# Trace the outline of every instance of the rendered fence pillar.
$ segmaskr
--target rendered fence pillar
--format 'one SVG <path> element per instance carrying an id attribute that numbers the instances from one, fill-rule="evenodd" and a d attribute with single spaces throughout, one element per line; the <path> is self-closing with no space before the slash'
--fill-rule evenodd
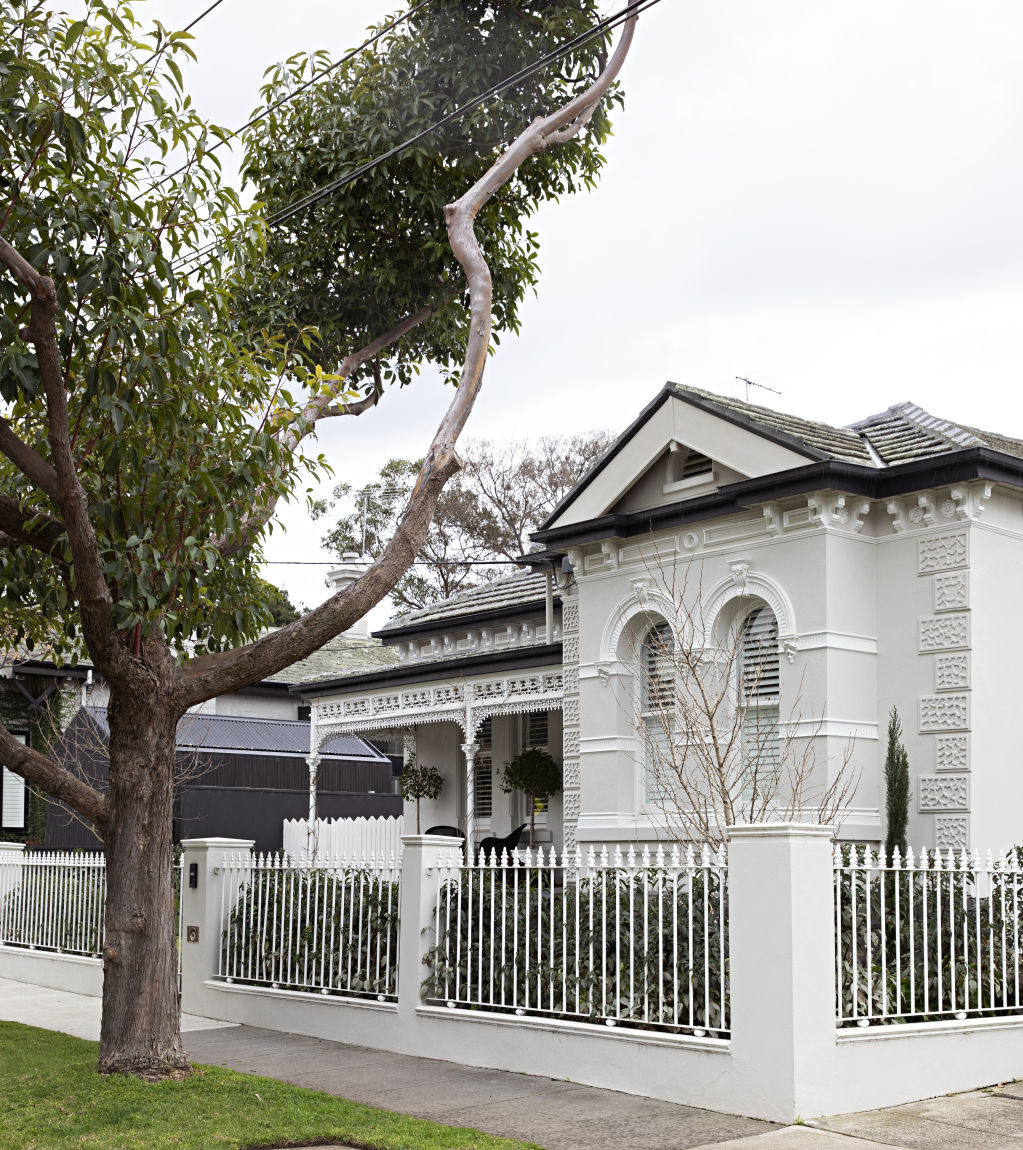
<path id="1" fill-rule="evenodd" d="M 749 1099 L 748 1114 L 785 1122 L 822 1113 L 819 1104 L 829 1075 L 834 1072 L 835 1004 L 834 913 L 831 827 L 792 823 L 729 827 L 728 865 L 731 1047 L 739 1094 Z"/>
<path id="2" fill-rule="evenodd" d="M 199 1014 L 210 1014 L 214 1007 L 204 985 L 217 971 L 223 928 L 223 908 L 233 906 L 244 879 L 244 872 L 226 870 L 227 861 L 250 853 L 255 841 L 227 838 L 182 840 L 183 861 L 181 900 L 182 926 L 181 983 L 183 1011 Z M 193 867 L 196 885 L 192 887 Z"/>
<path id="3" fill-rule="evenodd" d="M 20 888 L 23 868 L 21 862 L 25 846 L 21 843 L 5 843 L 0 843 L 0 943 L 5 941 L 8 933 L 7 914 L 8 897 Z"/>
<path id="4" fill-rule="evenodd" d="M 431 972 L 424 962 L 424 955 L 435 943 L 435 926 L 434 917 L 437 895 L 439 868 L 450 860 L 460 866 L 462 855 L 462 840 L 454 837 L 415 835 L 402 837 L 403 851 L 400 891 L 398 998 L 399 1013 L 412 1017 L 421 1000 L 421 985 Z"/>

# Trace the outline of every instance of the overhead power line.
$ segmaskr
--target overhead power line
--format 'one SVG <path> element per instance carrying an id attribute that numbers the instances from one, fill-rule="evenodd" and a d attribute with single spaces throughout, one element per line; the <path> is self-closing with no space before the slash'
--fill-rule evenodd
<path id="1" fill-rule="evenodd" d="M 206 149 L 206 153 L 212 152 L 237 138 L 245 131 L 349 61 L 370 47 L 388 32 L 410 19 L 414 14 L 429 4 L 432 0 L 420 0 L 420 2 L 396 19 L 380 28 L 376 33 L 336 62 L 313 73 L 308 79 L 284 96 L 270 104 L 236 130 L 230 131 L 228 135 Z M 149 190 L 154 189 L 188 169 L 194 156 L 178 168 L 164 176 L 151 186 Z M 217 0 L 214 4 L 197 18 L 185 31 L 224 0 Z"/>
<path id="2" fill-rule="evenodd" d="M 603 18 L 589 30 L 580 34 L 511 75 L 498 82 L 406 140 L 358 166 L 297 202 L 269 215 L 266 221 L 269 226 L 274 226 L 326 198 L 381 164 L 407 150 L 435 131 L 464 115 L 483 102 L 520 83 L 533 74 L 599 35 L 620 25 L 630 18 L 656 5 L 661 0 L 632 0 L 627 5 L 611 15 Z M 194 262 L 198 267 L 204 259 L 219 246 L 217 242 L 212 242 L 193 254 L 179 257 L 175 262 L 176 267 Z"/>

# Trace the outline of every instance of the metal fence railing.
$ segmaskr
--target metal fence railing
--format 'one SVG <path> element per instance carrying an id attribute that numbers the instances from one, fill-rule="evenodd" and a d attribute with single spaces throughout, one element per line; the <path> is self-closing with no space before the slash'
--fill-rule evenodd
<path id="1" fill-rule="evenodd" d="M 435 944 L 427 957 L 433 971 L 426 985 L 427 999 L 455 1008 L 480 1009 L 722 1038 L 729 1034 L 727 931 L 727 868 L 725 851 L 671 849 L 579 852 L 558 855 L 541 850 L 485 857 L 469 866 L 454 852 L 436 872 Z"/>
<path id="2" fill-rule="evenodd" d="M 0 943 L 35 949 L 97 957 L 101 952 L 106 888 L 104 856 L 100 853 L 58 852 L 11 854 L 0 857 Z"/>
<path id="3" fill-rule="evenodd" d="M 837 1015 L 839 1026 L 930 1021 L 1023 1011 L 1020 993 L 1020 962 L 1023 933 L 1020 860 L 1014 852 L 981 858 L 979 852 L 908 851 L 904 857 L 896 851 L 888 866 L 877 852 L 864 847 L 836 846 L 834 855 Z"/>
<path id="4" fill-rule="evenodd" d="M 224 924 L 218 974 L 222 980 L 289 990 L 394 1001 L 397 995 L 399 903 L 399 870 L 393 859 L 350 863 L 320 859 L 316 865 L 279 856 L 239 854 L 226 865 L 221 920 Z"/>

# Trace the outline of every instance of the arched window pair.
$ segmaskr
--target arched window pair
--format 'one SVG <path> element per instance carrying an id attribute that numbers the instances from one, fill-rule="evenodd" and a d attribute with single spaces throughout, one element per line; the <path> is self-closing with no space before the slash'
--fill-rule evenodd
<path id="1" fill-rule="evenodd" d="M 779 652 L 777 619 L 769 606 L 761 604 L 746 611 L 734 633 L 734 658 L 729 660 L 735 668 L 735 703 L 739 712 L 742 765 L 747 787 L 776 774 L 780 766 L 779 727 Z M 647 802 L 663 800 L 675 753 L 673 749 L 677 680 L 681 665 L 675 654 L 675 637 L 667 621 L 653 624 L 644 635 L 641 652 L 640 712 L 645 745 Z M 708 731 L 714 718 L 706 715 Z"/>

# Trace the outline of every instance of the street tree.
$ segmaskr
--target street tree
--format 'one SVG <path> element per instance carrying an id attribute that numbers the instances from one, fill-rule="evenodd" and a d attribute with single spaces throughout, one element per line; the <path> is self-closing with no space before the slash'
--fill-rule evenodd
<path id="1" fill-rule="evenodd" d="M 534 445 L 524 441 L 467 441 L 461 453 L 463 468 L 447 485 L 439 498 L 430 530 L 414 564 L 391 592 L 392 603 L 401 610 L 413 610 L 490 580 L 508 570 L 506 565 L 530 549 L 529 537 L 613 441 L 610 432 L 543 437 Z M 340 557 L 352 552 L 377 556 L 392 536 L 423 461 L 389 459 L 372 482 L 357 489 L 347 482 L 335 486 L 331 499 L 314 504 L 314 515 L 326 515 L 346 507 L 322 542 Z"/>
<path id="2" fill-rule="evenodd" d="M 516 124 L 516 97 L 505 98 L 505 119 L 474 155 L 470 124 L 460 124 L 467 141 L 448 167 L 445 140 L 430 161 L 398 167 L 358 192 L 366 237 L 380 209 L 381 242 L 336 253 L 331 284 L 349 284 L 335 308 L 302 279 L 301 259 L 322 260 L 331 248 L 293 230 L 288 250 L 258 201 L 248 209 L 223 182 L 214 146 L 224 133 L 200 120 L 183 89 L 178 61 L 189 38 L 140 24 L 129 3 L 93 0 L 87 20 L 74 20 L 37 3 L 15 0 L 0 9 L 0 601 L 14 641 L 72 660 L 85 655 L 109 684 L 109 789 L 102 793 L 0 728 L 0 762 L 93 822 L 102 837 L 107 864 L 100 1069 L 157 1076 L 188 1067 L 180 1036 L 173 921 L 171 817 L 176 723 L 188 708 L 274 674 L 346 629 L 391 590 L 421 546 L 443 485 L 459 468 L 456 444 L 479 390 L 494 323 L 512 324 L 515 284 L 533 274 L 529 259 L 496 264 L 477 240 L 493 217 L 531 251 L 522 222 L 537 203 L 592 177 L 608 123 L 602 105 L 629 48 L 634 17 L 608 59 L 606 37 L 589 41 L 542 75 L 534 102 L 556 110 Z M 424 358 L 436 357 L 458 374 L 458 386 L 428 448 L 397 532 L 362 579 L 300 618 L 259 638 L 271 606 L 256 571 L 280 500 L 295 493 L 311 463 L 304 446 L 322 418 L 358 414 L 360 372 L 376 380 L 385 351 L 398 379 Z M 595 20 L 594 5 L 554 1 L 507 5 L 435 0 L 378 41 L 366 65 L 331 97 L 370 150 L 380 142 L 373 110 L 414 111 L 421 101 L 406 56 L 433 52 L 427 40 L 438 32 L 483 19 L 496 37 L 510 20 L 539 55 L 558 21 Z M 434 300 L 416 288 L 419 228 L 444 239 L 435 216 L 444 204 L 447 279 Z M 446 55 L 448 81 L 456 87 L 478 62 Z M 395 322 L 377 289 L 401 279 L 392 308 L 416 303 Z M 403 198 L 406 214 L 398 230 L 388 216 L 387 195 Z M 317 228 L 349 210 L 350 202 L 314 213 Z M 312 167 L 304 178 L 318 185 L 326 174 Z M 274 276 L 293 285 L 273 297 Z"/>

